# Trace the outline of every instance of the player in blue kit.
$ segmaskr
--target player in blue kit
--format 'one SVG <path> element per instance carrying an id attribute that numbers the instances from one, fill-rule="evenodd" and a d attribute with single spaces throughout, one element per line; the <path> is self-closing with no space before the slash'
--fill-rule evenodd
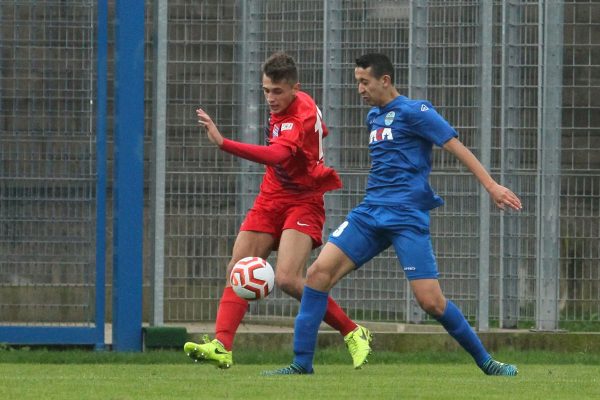
<path id="1" fill-rule="evenodd" d="M 294 360 L 289 367 L 262 373 L 266 375 L 313 374 L 313 361 L 319 325 L 323 318 L 330 289 L 343 277 L 392 245 L 408 279 L 415 297 L 422 309 L 439 321 L 452 337 L 472 356 L 484 374 L 512 376 L 517 375 L 517 367 L 494 360 L 487 351 L 456 305 L 445 298 L 439 285 L 437 265 L 433 253 L 429 228 L 429 210 L 443 205 L 443 200 L 435 194 L 429 184 L 432 148 L 434 144 L 455 155 L 473 174 L 488 192 L 495 204 L 502 209 L 508 207 L 517 210 L 522 208 L 519 198 L 507 188 L 496 183 L 477 159 L 457 138 L 457 132 L 434 109 L 428 101 L 412 100 L 400 95 L 393 85 L 394 69 L 386 55 L 374 53 L 361 56 L 356 60 L 355 75 L 359 93 L 365 102 L 374 107 L 367 114 L 366 122 L 369 132 L 369 150 L 372 164 L 367 183 L 366 195 L 362 202 L 348 214 L 347 218 L 332 234 L 317 259 L 308 270 L 299 313 L 296 317 L 294 339 Z"/>

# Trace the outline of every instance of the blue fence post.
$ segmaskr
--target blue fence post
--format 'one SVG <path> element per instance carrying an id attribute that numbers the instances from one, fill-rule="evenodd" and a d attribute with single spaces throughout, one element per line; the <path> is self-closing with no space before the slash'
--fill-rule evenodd
<path id="1" fill-rule="evenodd" d="M 113 212 L 114 216 L 113 229 L 113 349 L 117 351 L 140 351 L 142 344 L 142 253 L 143 209 L 143 152 L 144 116 L 144 2 L 117 0 L 115 6 L 116 25 L 115 40 L 115 110 L 114 171 Z"/>
<path id="2" fill-rule="evenodd" d="M 107 163 L 106 144 L 107 84 L 108 10 L 107 0 L 99 0 L 97 4 L 97 91 L 96 105 L 97 109 L 96 130 L 96 167 L 97 171 L 96 184 L 96 283 L 95 308 L 96 342 L 95 348 L 100 351 L 105 349 L 105 335 L 104 331 L 105 319 L 105 279 L 106 257 L 106 201 Z"/>

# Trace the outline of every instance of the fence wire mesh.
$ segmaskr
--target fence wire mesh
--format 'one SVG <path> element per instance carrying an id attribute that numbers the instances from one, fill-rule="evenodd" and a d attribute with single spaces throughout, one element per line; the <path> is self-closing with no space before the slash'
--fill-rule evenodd
<path id="1" fill-rule="evenodd" d="M 326 196 L 327 218 L 325 238 L 361 199 L 369 166 L 363 121 L 367 111 L 357 95 L 353 75 L 354 59 L 364 52 L 379 51 L 388 54 L 396 67 L 396 85 L 401 93 L 430 100 L 458 131 L 462 141 L 479 157 L 489 153 L 491 174 L 522 197 L 525 207 L 521 213 L 505 213 L 480 207 L 481 190 L 473 177 L 452 157 L 437 148 L 433 155 L 432 185 L 447 203 L 432 213 L 432 234 L 444 291 L 472 321 L 479 319 L 482 264 L 489 275 L 489 319 L 500 327 L 533 326 L 540 315 L 545 293 L 556 285 L 555 303 L 562 326 L 600 322 L 600 101 L 596 95 L 600 85 L 600 4 L 594 1 L 482 1 L 243 0 L 176 0 L 168 2 L 168 30 L 167 99 L 151 99 L 152 18 L 147 18 L 147 139 L 150 135 L 151 102 L 166 101 L 167 112 L 164 303 L 164 322 L 213 321 L 225 279 L 224 273 L 241 220 L 257 192 L 263 167 L 228 156 L 210 145 L 197 126 L 194 109 L 201 105 L 211 114 L 222 132 L 234 139 L 261 144 L 268 115 L 260 88 L 260 65 L 273 51 L 282 50 L 294 56 L 299 66 L 301 86 L 317 100 L 331 133 L 326 140 L 326 158 L 341 174 L 345 187 Z M 0 321 L 85 321 L 91 313 L 94 237 L 94 136 L 93 132 L 94 16 L 90 2 L 60 2 L 0 1 L 1 97 L 0 120 L 0 241 L 3 255 L 0 267 Z M 393 251 L 386 251 L 339 284 L 332 293 L 353 318 L 382 321 L 422 321 L 428 319 L 416 307 Z M 298 304 L 277 290 L 266 301 L 251 304 L 250 318 L 293 317 Z M 546 276 L 545 261 L 553 259 L 543 243 L 553 243 L 543 227 L 552 196 L 556 196 L 558 266 L 555 283 Z M 557 96 L 558 146 L 549 146 L 548 115 L 544 114 L 553 95 Z M 551 33 L 552 11 L 559 8 L 561 40 L 551 44 L 543 39 Z M 545 169 L 553 149 L 560 150 L 558 171 Z M 560 71 L 553 74 L 552 50 L 561 56 Z M 489 262 L 481 259 L 482 239 L 489 248 Z M 489 211 L 489 232 L 482 230 L 481 219 Z M 150 288 L 150 262 L 147 256 L 145 288 Z M 152 241 L 145 236 L 145 255 Z M 488 28 L 491 40 L 481 40 Z"/>
<path id="2" fill-rule="evenodd" d="M 223 273 L 245 207 L 256 193 L 261 170 L 214 150 L 201 136 L 193 117 L 193 107 L 202 104 L 216 117 L 217 124 L 234 139 L 262 143 L 260 128 L 248 133 L 248 108 L 255 110 L 251 116 L 261 128 L 266 124 L 267 112 L 260 94 L 260 63 L 273 51 L 284 50 L 297 59 L 302 87 L 318 101 L 332 134 L 326 141 L 327 160 L 341 172 L 345 188 L 327 195 L 327 235 L 361 199 L 370 162 L 365 148 L 363 119 L 367 111 L 356 92 L 353 75 L 354 58 L 367 51 L 380 51 L 389 55 L 396 67 L 397 85 L 402 93 L 428 98 L 459 131 L 461 140 L 479 156 L 481 149 L 481 69 L 490 67 L 491 171 L 495 178 L 514 189 L 524 200 L 525 210 L 518 214 L 502 213 L 491 208 L 489 318 L 506 328 L 535 322 L 538 291 L 540 169 L 540 109 L 543 100 L 540 86 L 543 70 L 545 8 L 556 4 L 532 1 L 493 2 L 491 17 L 482 21 L 482 1 L 376 1 L 265 1 L 188 3 L 182 1 L 170 5 L 169 27 L 173 35 L 183 36 L 193 26 L 197 33 L 185 38 L 169 56 L 169 93 L 184 94 L 167 100 L 170 107 L 178 107 L 182 114 L 170 120 L 169 144 L 167 203 L 172 211 L 167 218 L 166 321 L 213 320 L 224 281 Z M 594 2 L 562 2 L 564 34 L 562 88 L 562 108 L 560 195 L 560 321 L 598 321 L 599 294 L 597 241 L 599 160 L 596 155 L 598 122 L 593 119 L 598 105 L 590 94 L 597 89 L 599 28 L 593 17 L 600 11 Z M 435 150 L 432 183 L 447 203 L 433 213 L 432 228 L 443 288 L 471 319 L 477 319 L 479 297 L 480 189 L 468 172 L 449 154 Z M 340 284 L 332 293 L 354 318 L 395 321 L 423 320 L 415 308 L 393 252 L 388 250 Z M 252 317 L 293 316 L 298 305 L 277 290 L 268 300 L 251 306 Z M 482 59 L 481 31 L 485 25 L 492 28 L 491 59 Z M 194 182 L 195 189 L 182 193 L 183 182 Z M 189 135 L 185 145 L 176 137 Z"/>
<path id="3" fill-rule="evenodd" d="M 0 1 L 0 10 L 0 206 L 0 323 L 94 323 L 95 187 L 95 137 L 93 132 L 94 42 L 95 17 L 93 3 L 89 1 L 74 1 L 67 4 L 60 1 L 30 2 Z"/>

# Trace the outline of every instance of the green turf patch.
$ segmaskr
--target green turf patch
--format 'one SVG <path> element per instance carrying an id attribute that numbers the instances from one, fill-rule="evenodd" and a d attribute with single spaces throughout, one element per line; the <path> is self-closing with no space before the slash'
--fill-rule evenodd
<path id="1" fill-rule="evenodd" d="M 190 364 L 190 359 L 180 350 L 157 350 L 139 353 L 81 350 L 59 350 L 27 347 L 25 348 L 10 348 L 0 351 L 0 363 L 51 364 Z M 499 360 L 514 363 L 545 364 L 563 365 L 567 364 L 600 365 L 600 354 L 594 353 L 562 353 L 542 351 L 501 351 L 493 354 Z M 409 352 L 397 352 L 375 351 L 369 360 L 369 364 L 386 364 L 409 363 L 413 364 L 436 363 L 472 364 L 472 360 L 466 352 L 460 350 L 444 352 L 431 351 Z M 234 360 L 237 365 L 246 364 L 285 364 L 290 362 L 293 354 L 287 351 L 259 351 L 248 349 L 234 350 Z M 315 363 L 325 365 L 329 364 L 342 365 L 351 364 L 350 356 L 345 349 L 325 349 L 317 351 L 315 358 Z"/>
<path id="2" fill-rule="evenodd" d="M 404 362 L 402 363 L 369 365 L 358 371 L 348 365 L 315 365 L 315 375 L 262 377 L 260 371 L 280 367 L 282 364 L 258 364 L 237 365 L 225 371 L 206 365 L 189 363 L 185 365 L 89 365 L 68 365 L 0 364 L 0 397 L 4 399 L 34 400 L 50 400 L 161 399 L 278 399 L 292 400 L 301 399 L 469 399 L 542 399 L 547 400 L 600 399 L 600 379 L 597 366 L 584 365 L 526 364 L 520 365 L 520 375 L 514 378 L 485 376 L 473 363 Z"/>

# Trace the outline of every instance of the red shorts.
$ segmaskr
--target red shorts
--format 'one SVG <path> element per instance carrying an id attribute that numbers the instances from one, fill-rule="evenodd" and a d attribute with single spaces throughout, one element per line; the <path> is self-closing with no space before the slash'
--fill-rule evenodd
<path id="1" fill-rule="evenodd" d="M 313 242 L 313 249 L 322 245 L 322 232 L 325 219 L 325 213 L 323 200 L 323 196 L 316 196 L 312 198 L 299 200 L 291 198 L 283 199 L 268 199 L 260 193 L 253 206 L 248 212 L 240 227 L 240 231 L 253 231 L 267 233 L 271 234 L 275 240 L 274 250 L 278 248 L 280 238 L 283 230 L 288 229 L 293 229 L 310 236 Z"/>

